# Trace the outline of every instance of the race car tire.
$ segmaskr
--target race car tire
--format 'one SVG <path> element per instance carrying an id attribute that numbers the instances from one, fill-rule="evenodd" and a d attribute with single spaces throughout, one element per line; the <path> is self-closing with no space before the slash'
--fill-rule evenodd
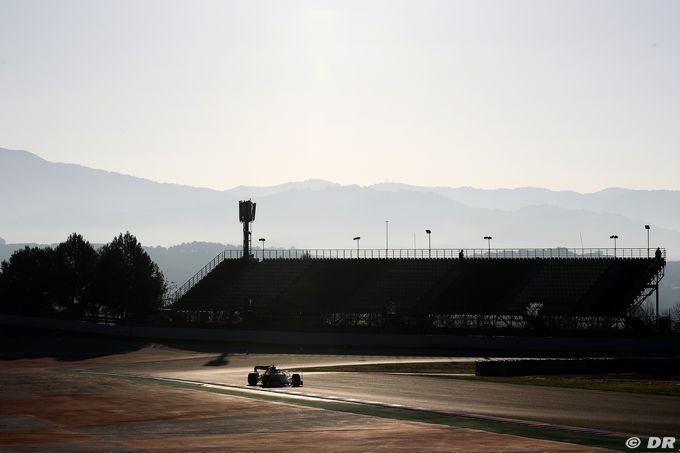
<path id="1" fill-rule="evenodd" d="M 258 373 L 254 372 L 252 372 L 248 374 L 248 376 L 247 381 L 249 386 L 253 386 L 257 385 L 258 377 Z"/>
<path id="2" fill-rule="evenodd" d="M 302 385 L 302 382 L 300 374 L 296 373 L 292 375 L 291 380 L 291 385 L 294 387 L 298 387 Z"/>

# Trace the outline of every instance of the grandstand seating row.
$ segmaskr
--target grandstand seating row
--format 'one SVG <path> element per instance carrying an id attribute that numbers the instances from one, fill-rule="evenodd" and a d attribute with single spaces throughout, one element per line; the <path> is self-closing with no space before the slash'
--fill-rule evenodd
<path id="1" fill-rule="evenodd" d="M 272 314 L 297 313 L 381 313 L 398 315 L 449 314 L 526 314 L 531 306 L 544 315 L 624 315 L 629 307 L 654 277 L 663 263 L 652 258 L 626 259 L 605 258 L 599 259 L 544 259 L 519 259 L 274 259 L 259 261 L 225 260 L 182 297 L 175 307 L 184 310 L 226 310 L 253 311 Z"/>

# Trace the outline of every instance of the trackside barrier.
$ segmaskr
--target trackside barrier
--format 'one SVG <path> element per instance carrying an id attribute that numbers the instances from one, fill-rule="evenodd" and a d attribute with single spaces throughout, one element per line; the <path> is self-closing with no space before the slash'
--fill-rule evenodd
<path id="1" fill-rule="evenodd" d="M 677 375 L 680 371 L 680 359 L 676 358 L 578 358 L 574 359 L 526 359 L 504 360 L 489 360 L 477 361 L 475 365 L 475 375 L 480 376 L 502 376 L 555 375 L 565 375 L 623 373 L 635 373 L 651 375 Z"/>
<path id="2" fill-rule="evenodd" d="M 276 345 L 293 345 L 296 349 L 312 346 L 327 346 L 336 351 L 340 348 L 349 350 L 353 347 L 382 348 L 414 348 L 454 350 L 522 351 L 577 352 L 626 352 L 642 354 L 657 353 L 676 354 L 680 353 L 680 344 L 678 339 L 664 338 L 578 338 L 536 337 L 427 335 L 371 334 L 313 332 L 261 331 L 164 327 L 121 326 L 106 326 L 80 322 L 0 314 L 0 326 L 20 327 L 81 334 L 140 339 L 224 342 Z"/>

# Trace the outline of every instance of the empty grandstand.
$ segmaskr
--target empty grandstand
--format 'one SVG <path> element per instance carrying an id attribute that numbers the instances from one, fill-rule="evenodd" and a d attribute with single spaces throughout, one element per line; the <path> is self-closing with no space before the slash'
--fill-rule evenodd
<path id="1" fill-rule="evenodd" d="M 491 257 L 469 251 L 464 258 L 371 258 L 367 250 L 359 257 L 337 258 L 339 251 L 296 253 L 283 257 L 285 251 L 261 260 L 223 256 L 181 289 L 174 307 L 176 313 L 188 322 L 214 323 L 247 327 L 262 326 L 282 328 L 381 328 L 424 331 L 500 327 L 570 329 L 621 328 L 644 299 L 656 289 L 658 279 L 663 278 L 664 258 L 614 257 L 602 253 L 584 256 L 546 257 L 520 257 L 520 251 L 514 251 L 511 257 L 503 258 L 503 251 L 492 251 Z M 521 251 L 525 254 L 537 255 L 536 251 Z"/>
<path id="2" fill-rule="evenodd" d="M 386 250 L 355 249 L 322 250 L 262 250 L 258 260 L 251 253 L 249 224 L 255 219 L 255 204 L 248 201 L 240 203 L 240 219 L 244 226 L 243 251 L 224 251 L 177 290 L 173 311 L 178 321 L 245 328 L 310 329 L 356 329 L 410 332 L 448 332 L 457 330 L 511 328 L 544 330 L 619 329 L 635 324 L 634 312 L 655 291 L 658 305 L 658 282 L 664 275 L 665 249 L 651 254 L 649 249 L 556 249 Z"/>

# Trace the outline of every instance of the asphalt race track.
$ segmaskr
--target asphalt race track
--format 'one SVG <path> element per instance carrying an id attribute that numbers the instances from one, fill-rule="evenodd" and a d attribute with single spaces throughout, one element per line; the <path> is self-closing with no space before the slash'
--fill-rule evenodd
<path id="1" fill-rule="evenodd" d="M 624 434 L 669 436 L 680 434 L 680 398 L 613 392 L 482 382 L 468 380 L 403 374 L 330 372 L 306 372 L 304 376 L 305 386 L 299 389 L 276 389 L 267 391 L 316 397 L 384 403 L 425 410 L 503 418 Z M 223 384 L 245 391 L 262 391 L 245 386 L 247 372 L 255 365 L 275 363 L 280 368 L 357 363 L 430 361 L 435 360 L 472 360 L 449 358 L 363 356 L 227 354 L 151 363 L 129 364 L 96 369 L 102 372 L 151 376 L 185 380 L 197 383 Z"/>
<path id="2" fill-rule="evenodd" d="M 307 380 L 316 393 L 329 394 L 350 398 L 371 400 L 439 411 L 448 411 L 540 422 L 623 433 L 664 435 L 680 432 L 680 411 L 678 398 L 594 391 L 493 383 L 438 378 L 397 375 L 383 375 L 372 373 L 370 377 L 359 373 L 324 373 L 317 375 L 310 375 Z"/>

